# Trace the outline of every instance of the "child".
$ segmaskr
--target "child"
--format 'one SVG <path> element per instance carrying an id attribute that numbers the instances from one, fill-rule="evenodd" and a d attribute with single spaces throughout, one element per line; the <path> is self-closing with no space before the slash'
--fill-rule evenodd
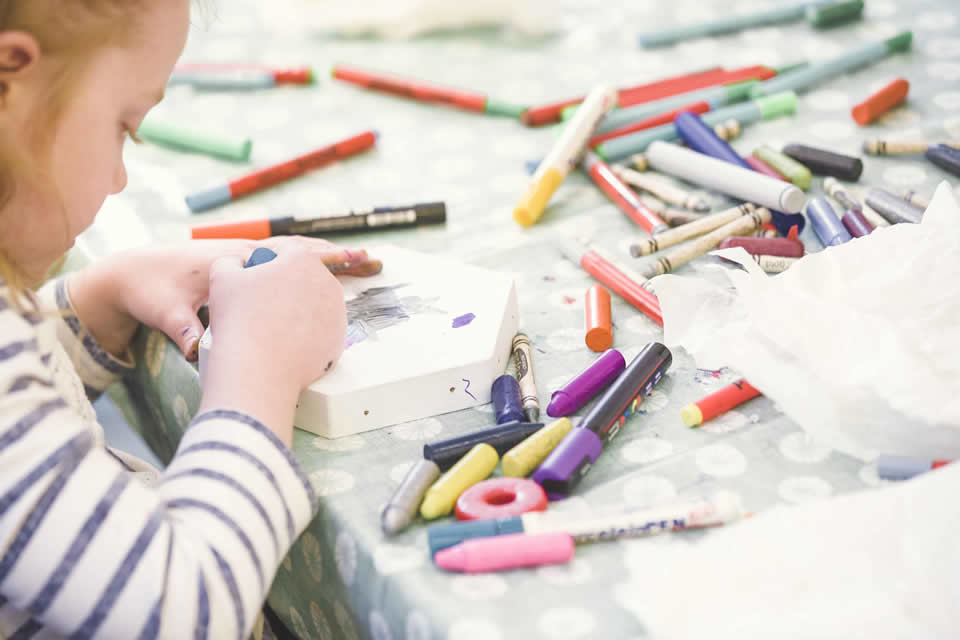
<path id="1" fill-rule="evenodd" d="M 0 0 L 0 417 L 0 638 L 244 638 L 250 633 L 279 562 L 313 515 L 315 497 L 309 482 L 289 451 L 297 393 L 331 367 L 343 349 L 346 323 L 342 290 L 324 263 L 362 260 L 365 256 L 316 239 L 284 238 L 263 242 L 280 254 L 274 261 L 245 271 L 241 266 L 257 243 L 222 241 L 129 253 L 101 261 L 88 270 L 44 286 L 37 294 L 29 291 L 91 222 L 106 196 L 125 188 L 122 144 L 162 95 L 168 76 L 184 45 L 189 23 L 189 0 Z M 190 355 L 202 330 L 195 311 L 207 300 L 216 337 L 200 409 L 168 468 L 158 475 L 141 462 L 106 448 L 86 395 L 97 394 L 133 366 L 126 346 L 140 322 L 162 329 Z"/>

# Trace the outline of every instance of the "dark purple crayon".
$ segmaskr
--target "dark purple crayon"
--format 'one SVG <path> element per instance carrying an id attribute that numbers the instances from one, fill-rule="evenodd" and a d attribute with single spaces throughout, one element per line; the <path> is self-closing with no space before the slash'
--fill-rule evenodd
<path id="1" fill-rule="evenodd" d="M 856 209 L 848 209 L 841 220 L 844 226 L 854 238 L 862 237 L 870 234 L 873 230 L 873 226 L 866 219 L 860 211 Z"/>
<path id="2" fill-rule="evenodd" d="M 720 243 L 719 248 L 743 247 L 751 255 L 769 255 L 785 257 L 803 257 L 805 252 L 804 245 L 798 240 L 787 238 L 770 238 L 739 236 L 732 236 L 725 239 Z"/>
<path id="3" fill-rule="evenodd" d="M 571 416 L 611 383 L 624 371 L 626 363 L 623 355 L 615 349 L 608 349 L 585 369 L 578 374 L 561 388 L 552 394 L 550 403 L 547 408 L 547 414 L 551 417 Z"/>
<path id="4" fill-rule="evenodd" d="M 956 176 L 960 176 L 960 150 L 944 144 L 938 144 L 928 148 L 925 154 L 926 158 L 931 162 L 946 171 Z"/>
<path id="5" fill-rule="evenodd" d="M 491 392 L 496 424 L 503 424 L 515 421 L 526 422 L 526 416 L 523 408 L 521 391 L 517 379 L 509 374 L 504 374 L 493 381 Z"/>

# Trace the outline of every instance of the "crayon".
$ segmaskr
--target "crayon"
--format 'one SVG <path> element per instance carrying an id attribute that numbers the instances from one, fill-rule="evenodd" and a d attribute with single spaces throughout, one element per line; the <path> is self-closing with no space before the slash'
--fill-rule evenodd
<path id="1" fill-rule="evenodd" d="M 787 270 L 797 262 L 801 258 L 769 255 L 752 255 L 753 260 L 757 263 L 764 272 L 769 273 L 780 273 Z"/>
<path id="2" fill-rule="evenodd" d="M 589 471 L 601 453 L 618 434 L 627 421 L 640 407 L 644 396 L 650 393 L 672 364 L 672 354 L 664 345 L 652 341 L 640 352 L 579 423 L 548 456 L 532 475 L 532 479 L 543 487 L 550 499 L 558 499 L 567 496 Z"/>
<path id="3" fill-rule="evenodd" d="M 952 175 L 960 177 L 960 149 L 955 149 L 946 145 L 936 145 L 926 149 L 925 156 L 929 161 Z"/>
<path id="4" fill-rule="evenodd" d="M 604 352 L 612 346 L 613 338 L 611 312 L 611 298 L 609 292 L 599 284 L 595 284 L 589 289 L 585 298 L 585 342 L 588 348 L 595 352 Z"/>
<path id="5" fill-rule="evenodd" d="M 891 224 L 908 223 L 919 223 L 925 211 L 907 202 L 893 194 L 881 188 L 872 188 L 867 192 L 866 204 L 878 213 Z"/>
<path id="6" fill-rule="evenodd" d="M 859 125 L 864 126 L 875 120 L 888 111 L 906 100 L 909 89 L 909 82 L 903 78 L 897 78 L 890 83 L 861 102 L 853 106 L 851 110 L 851 116 Z"/>
<path id="7" fill-rule="evenodd" d="M 622 181 L 646 191 L 671 204 L 698 212 L 706 212 L 710 210 L 710 204 L 702 196 L 691 193 L 674 184 L 670 179 L 652 172 L 640 172 L 624 167 L 614 165 L 611 169 Z"/>
<path id="8" fill-rule="evenodd" d="M 782 149 L 783 154 L 793 159 L 809 169 L 813 174 L 833 176 L 846 181 L 857 181 L 862 173 L 863 167 L 862 161 L 858 158 L 800 144 L 788 144 Z"/>
<path id="9" fill-rule="evenodd" d="M 522 397 L 522 404 L 527 422 L 537 422 L 540 411 L 534 373 L 530 341 L 524 333 L 518 333 L 513 340 L 513 355 L 517 368 L 517 377 Z"/>
<path id="10" fill-rule="evenodd" d="M 909 30 L 884 40 L 878 41 L 852 49 L 832 59 L 780 75 L 760 83 L 751 89 L 751 98 L 756 98 L 786 91 L 802 91 L 818 84 L 832 77 L 878 61 L 894 53 L 910 50 L 912 34 Z"/>
<path id="11" fill-rule="evenodd" d="M 624 371 L 626 364 L 623 355 L 615 349 L 609 349 L 586 368 L 575 376 L 562 387 L 553 393 L 547 409 L 547 414 L 552 417 L 568 416 L 573 414 L 581 408 L 617 378 Z"/>
<path id="12" fill-rule="evenodd" d="M 852 237 L 857 238 L 868 235 L 872 232 L 874 228 L 859 209 L 851 208 L 846 211 L 840 220 Z"/>
<path id="13" fill-rule="evenodd" d="M 562 134 L 547 157 L 541 162 L 532 178 L 528 190 L 514 210 L 513 217 L 522 226 L 530 226 L 538 221 L 553 194 L 579 159 L 600 117 L 612 108 L 616 99 L 616 91 L 609 86 L 599 85 L 593 89 L 576 115 L 565 127 Z"/>
<path id="14" fill-rule="evenodd" d="M 863 217 L 875 228 L 880 228 L 890 226 L 890 222 L 865 203 L 857 210 L 862 213 Z"/>
<path id="15" fill-rule="evenodd" d="M 596 247 L 588 247 L 579 242 L 569 241 L 560 243 L 560 251 L 569 260 L 580 266 L 595 279 L 649 317 L 659 325 L 663 325 L 662 313 L 656 296 L 642 286 L 645 279 L 635 274 L 628 268 L 618 263 Z"/>
<path id="16" fill-rule="evenodd" d="M 239 198 L 262 190 L 301 175 L 330 163 L 370 149 L 376 143 L 376 133 L 368 131 L 280 164 L 257 171 L 219 186 L 208 189 L 186 197 L 186 203 L 194 213 L 205 211 L 225 204 Z"/>
<path id="17" fill-rule="evenodd" d="M 806 208 L 806 213 L 816 234 L 825 248 L 845 243 L 853 239 L 838 217 L 835 211 L 828 201 L 822 197 L 816 197 L 809 201 Z"/>
<path id="18" fill-rule="evenodd" d="M 566 563 L 572 559 L 574 554 L 574 540 L 569 535 L 557 533 L 532 536 L 517 534 L 470 540 L 437 552 L 434 556 L 434 561 L 437 566 L 448 571 L 479 573 Z"/>
<path id="19" fill-rule="evenodd" d="M 823 188 L 826 193 L 837 201 L 846 209 L 861 209 L 861 204 L 833 177 L 826 177 L 823 182 Z"/>
<path id="20" fill-rule="evenodd" d="M 504 477 L 526 477 L 541 463 L 573 427 L 569 418 L 563 417 L 547 425 L 516 445 L 503 455 L 501 463 Z"/>
<path id="21" fill-rule="evenodd" d="M 888 480 L 906 480 L 931 470 L 950 464 L 952 460 L 932 460 L 928 459 L 902 456 L 881 455 L 877 459 L 877 473 L 880 478 Z"/>
<path id="22" fill-rule="evenodd" d="M 649 233 L 657 233 L 667 229 L 668 225 L 644 204 L 640 199 L 595 153 L 587 151 L 582 164 L 593 182 L 634 222 Z"/>
<path id="23" fill-rule="evenodd" d="M 923 196 L 913 189 L 907 189 L 901 192 L 901 197 L 907 202 L 917 207 L 925 210 L 929 207 L 930 201 L 929 199 Z"/>
<path id="24" fill-rule="evenodd" d="M 735 207 L 703 217 L 699 220 L 662 233 L 650 238 L 644 238 L 630 246 L 630 253 L 634 258 L 648 255 L 679 244 L 689 239 L 703 235 L 739 219 L 756 211 L 757 207 L 751 203 L 745 203 Z"/>
<path id="25" fill-rule="evenodd" d="M 743 159 L 754 171 L 789 183 L 791 181 L 768 164 L 755 156 L 751 155 L 743 157 Z"/>
<path id="26" fill-rule="evenodd" d="M 446 208 L 444 202 L 432 202 L 411 205 L 406 207 L 379 207 L 364 211 L 351 212 L 344 215 L 302 219 L 291 217 L 261 219 L 230 223 L 218 223 L 193 227 L 191 233 L 192 239 L 219 239 L 234 238 L 260 240 L 275 236 L 286 235 L 323 236 L 396 229 L 431 224 L 443 224 L 446 220 Z"/>
<path id="27" fill-rule="evenodd" d="M 652 196 L 640 194 L 640 199 L 645 205 L 671 227 L 675 227 L 702 219 L 705 215 L 667 206 L 664 202 Z"/>
<path id="28" fill-rule="evenodd" d="M 744 379 L 732 383 L 683 408 L 680 413 L 683 422 L 689 427 L 696 427 L 743 403 L 760 395 L 760 392 Z"/>
<path id="29" fill-rule="evenodd" d="M 763 145 L 754 150 L 753 155 L 768 164 L 791 181 L 794 185 L 803 190 L 807 190 L 811 184 L 812 176 L 810 169 L 785 154 L 781 153 L 766 145 Z"/>
<path id="30" fill-rule="evenodd" d="M 446 471 L 475 446 L 480 443 L 491 445 L 498 454 L 502 454 L 543 427 L 543 423 L 531 423 L 523 421 L 513 421 L 482 429 L 425 444 L 423 448 L 423 457 L 436 463 L 442 471 Z"/>
<path id="31" fill-rule="evenodd" d="M 601 133 L 592 137 L 589 142 L 589 146 L 593 148 L 611 139 L 632 133 L 671 123 L 678 114 L 687 111 L 700 114 L 710 111 L 711 107 L 709 103 L 702 101 L 684 105 L 674 110 L 665 112 Z"/>
<path id="32" fill-rule="evenodd" d="M 491 389 L 491 396 L 494 409 L 495 421 L 499 425 L 526 420 L 520 386 L 515 376 L 509 373 L 500 376 L 493 381 Z"/>
<path id="33" fill-rule="evenodd" d="M 163 146 L 188 151 L 201 153 L 223 159 L 240 162 L 248 160 L 252 149 L 252 141 L 248 139 L 240 140 L 223 139 L 206 133 L 193 130 L 147 118 L 140 126 L 137 131 L 137 135 L 144 140 Z"/>
<path id="34" fill-rule="evenodd" d="M 737 235 L 744 235 L 756 230 L 771 220 L 771 212 L 765 208 L 760 208 L 747 215 L 739 217 L 735 220 L 688 243 L 677 247 L 645 265 L 639 274 L 648 279 L 660 275 L 671 272 L 680 266 L 714 249 L 727 237 Z"/>
<path id="35" fill-rule="evenodd" d="M 786 238 L 765 238 L 741 236 L 732 236 L 725 239 L 719 244 L 718 248 L 723 249 L 735 247 L 741 247 L 749 253 L 755 256 L 775 256 L 797 258 L 803 257 L 805 252 L 804 245 L 796 239 Z"/>
<path id="36" fill-rule="evenodd" d="M 421 459 L 412 466 L 388 503 L 381 512 L 381 527 L 385 534 L 393 535 L 405 529 L 413 520 L 419 511 L 424 495 L 429 487 L 436 481 L 440 474 L 440 468 L 431 460 Z"/>
<path id="37" fill-rule="evenodd" d="M 862 147 L 865 153 L 876 155 L 890 155 L 923 154 L 932 146 L 939 144 L 943 144 L 951 147 L 960 149 L 960 141 L 934 142 L 912 141 L 898 141 L 894 140 L 890 141 L 872 139 L 864 141 Z"/>
<path id="38" fill-rule="evenodd" d="M 468 488 L 489 477 L 499 462 L 499 457 L 496 450 L 488 444 L 480 443 L 475 446 L 445 473 L 427 490 L 420 508 L 420 514 L 425 519 L 430 520 L 451 514 L 458 497 Z"/>

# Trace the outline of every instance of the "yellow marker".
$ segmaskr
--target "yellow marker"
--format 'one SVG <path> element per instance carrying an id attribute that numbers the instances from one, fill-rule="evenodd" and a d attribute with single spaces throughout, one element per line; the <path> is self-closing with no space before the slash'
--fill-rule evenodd
<path id="1" fill-rule="evenodd" d="M 509 477 L 525 477 L 538 467 L 541 463 L 568 433 L 573 426 L 569 418 L 564 417 L 542 428 L 515 446 L 504 455 L 502 461 L 503 475 Z"/>
<path id="2" fill-rule="evenodd" d="M 457 499 L 465 490 L 489 477 L 499 462 L 499 456 L 494 448 L 488 444 L 482 443 L 475 446 L 428 489 L 420 508 L 421 517 L 429 520 L 448 515 L 453 509 Z"/>
<path id="3" fill-rule="evenodd" d="M 540 164 L 533 176 L 527 192 L 515 208 L 513 213 L 515 221 L 526 227 L 531 226 L 538 221 L 553 194 L 579 160 L 586 148 L 589 140 L 601 118 L 616 104 L 618 94 L 615 88 L 607 85 L 599 85 L 592 89 L 574 116 L 565 127 L 562 134 L 546 157 Z"/>

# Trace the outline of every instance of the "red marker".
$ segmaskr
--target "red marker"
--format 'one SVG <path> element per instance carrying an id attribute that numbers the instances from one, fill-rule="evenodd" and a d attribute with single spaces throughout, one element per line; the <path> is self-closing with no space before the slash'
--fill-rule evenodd
<path id="1" fill-rule="evenodd" d="M 678 114 L 686 111 L 701 114 L 711 111 L 711 106 L 708 102 L 700 101 L 632 123 L 593 137 L 588 144 L 592 148 L 610 139 L 662 125 L 671 123 Z"/>
<path id="2" fill-rule="evenodd" d="M 335 65 L 332 70 L 332 77 L 370 89 L 425 102 L 437 102 L 475 112 L 484 112 L 487 98 L 482 94 L 437 86 L 418 81 L 403 79 L 363 70 L 343 65 Z"/>
<path id="3" fill-rule="evenodd" d="M 644 288 L 640 284 L 644 279 L 632 274 L 629 270 L 617 264 L 610 258 L 604 255 L 597 249 L 592 247 L 588 248 L 579 243 L 563 243 L 560 248 L 565 257 L 579 265 L 595 279 L 620 296 L 633 306 L 662 326 L 663 322 L 659 302 L 654 294 Z"/>
<path id="4" fill-rule="evenodd" d="M 186 202 L 191 211 L 196 213 L 220 206 L 241 197 L 268 188 L 340 159 L 362 152 L 374 146 L 376 139 L 376 132 L 368 131 L 277 165 L 263 169 L 225 184 L 187 196 Z"/>
<path id="5" fill-rule="evenodd" d="M 643 203 L 637 195 L 612 172 L 610 168 L 594 153 L 589 151 L 584 155 L 583 166 L 594 182 L 630 218 L 649 233 L 654 234 L 667 230 L 669 226 Z"/>
<path id="6" fill-rule="evenodd" d="M 762 394 L 745 380 L 741 379 L 715 392 L 692 404 L 688 405 L 681 410 L 681 417 L 686 425 L 690 427 L 696 427 L 737 406 Z"/>

